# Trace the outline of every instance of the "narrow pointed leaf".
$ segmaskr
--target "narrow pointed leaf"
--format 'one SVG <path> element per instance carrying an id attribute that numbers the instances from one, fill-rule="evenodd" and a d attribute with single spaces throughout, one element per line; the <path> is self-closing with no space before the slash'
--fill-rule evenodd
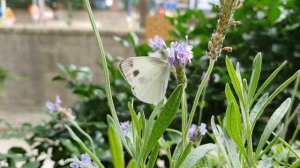
<path id="1" fill-rule="evenodd" d="M 285 61 L 272 73 L 262 85 L 256 93 L 253 98 L 250 105 L 254 104 L 253 103 L 259 96 L 264 90 L 271 82 L 277 75 L 282 69 L 285 65 L 286 65 L 287 61 Z"/>
<path id="2" fill-rule="evenodd" d="M 157 143 L 159 139 L 163 134 L 164 132 L 169 126 L 173 120 L 179 107 L 182 96 L 183 90 L 183 85 L 179 85 L 172 94 L 169 99 L 166 103 L 161 112 L 154 125 L 150 135 L 148 139 L 147 138 L 145 142 L 143 145 L 143 153 L 142 157 L 146 157 L 151 151 L 156 143 Z"/>
<path id="3" fill-rule="evenodd" d="M 113 163 L 114 167 L 123 168 L 124 168 L 125 164 L 123 154 L 122 144 L 121 143 L 114 128 L 114 126 L 111 122 L 109 125 L 108 132 L 108 134 L 110 150 L 112 155 Z"/>
<path id="4" fill-rule="evenodd" d="M 261 71 L 262 59 L 261 53 L 258 53 L 255 58 L 253 62 L 253 68 L 252 66 L 253 71 L 252 72 L 250 81 L 249 86 L 248 97 L 248 101 L 252 101 L 251 100 L 254 95 L 257 88 L 257 87 L 259 80 Z"/>
<path id="5" fill-rule="evenodd" d="M 237 104 L 232 101 L 229 104 L 226 111 L 226 129 L 231 138 L 232 138 L 237 145 L 241 152 L 246 156 L 246 151 L 243 142 L 241 134 L 242 125 L 241 124 L 241 115 L 238 108 Z"/>
<path id="6" fill-rule="evenodd" d="M 150 158 L 147 164 L 147 168 L 153 168 L 155 165 L 159 151 L 160 146 L 159 145 L 158 143 L 157 143 L 154 149 L 151 153 Z"/>
<path id="7" fill-rule="evenodd" d="M 295 74 L 288 79 L 282 84 L 272 93 L 268 99 L 256 116 L 255 120 L 253 122 L 252 127 L 252 131 L 254 128 L 255 124 L 258 119 L 262 114 L 264 110 L 272 101 L 277 95 L 281 92 L 291 83 L 295 80 L 300 72 L 300 70 L 298 70 Z"/>
<path id="8" fill-rule="evenodd" d="M 250 117 L 248 118 L 250 118 L 250 122 L 253 123 L 253 122 L 257 116 L 259 112 L 260 110 L 261 112 L 261 110 L 266 102 L 267 102 L 268 98 L 268 95 L 270 94 L 266 93 L 258 100 L 258 101 L 253 108 L 250 113 Z"/>
<path id="9" fill-rule="evenodd" d="M 190 152 L 191 152 L 192 146 L 193 146 L 191 142 L 186 146 L 186 147 L 179 159 L 175 164 L 175 168 L 181 167 L 180 166 L 184 161 L 187 157 Z"/>
<path id="10" fill-rule="evenodd" d="M 278 125 L 286 113 L 291 103 L 291 99 L 289 98 L 288 98 L 277 108 L 269 120 L 267 124 L 259 141 L 256 151 L 256 156 L 258 156 L 272 133 L 274 130 Z"/>
<path id="11" fill-rule="evenodd" d="M 216 139 L 216 143 L 218 146 L 218 147 L 221 151 L 227 163 L 228 162 L 229 164 L 230 160 L 228 154 L 223 143 L 224 133 L 223 134 L 221 127 L 218 131 L 217 124 L 216 126 L 214 116 L 212 116 L 211 121 L 211 126 L 214 136 Z"/>
<path id="12" fill-rule="evenodd" d="M 191 151 L 180 167 L 181 168 L 191 168 L 195 166 L 199 160 L 200 160 L 209 152 L 215 149 L 216 147 L 216 145 L 212 144 L 207 144 L 199 146 Z"/>
<path id="13" fill-rule="evenodd" d="M 230 60 L 226 55 L 226 64 L 227 70 L 231 80 L 233 86 L 235 91 L 239 98 L 243 103 L 243 104 L 245 103 L 242 89 L 242 81 L 238 78 L 240 78 L 239 75 L 241 74 L 237 74 L 237 73 L 234 68 L 231 61 Z"/>

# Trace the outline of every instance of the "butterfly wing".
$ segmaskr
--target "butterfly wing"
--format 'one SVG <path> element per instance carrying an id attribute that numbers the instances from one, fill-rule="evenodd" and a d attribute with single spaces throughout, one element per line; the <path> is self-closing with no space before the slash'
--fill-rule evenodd
<path id="1" fill-rule="evenodd" d="M 153 104 L 157 103 L 163 99 L 165 95 L 167 87 L 170 74 L 170 65 L 161 58 L 151 57 L 131 57 L 124 60 L 120 63 L 120 69 L 123 75 L 127 82 L 131 85 L 134 95 L 140 100 L 147 103 Z"/>

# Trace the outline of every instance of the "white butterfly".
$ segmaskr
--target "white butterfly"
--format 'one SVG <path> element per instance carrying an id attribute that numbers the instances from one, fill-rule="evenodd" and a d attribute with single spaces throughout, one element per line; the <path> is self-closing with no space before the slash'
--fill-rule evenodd
<path id="1" fill-rule="evenodd" d="M 155 104 L 161 101 L 165 96 L 171 69 L 171 65 L 167 62 L 169 61 L 159 58 L 155 57 L 131 57 L 124 60 L 120 63 L 120 70 L 127 82 L 131 85 L 134 95 L 140 100 L 147 103 L 151 104 Z"/>

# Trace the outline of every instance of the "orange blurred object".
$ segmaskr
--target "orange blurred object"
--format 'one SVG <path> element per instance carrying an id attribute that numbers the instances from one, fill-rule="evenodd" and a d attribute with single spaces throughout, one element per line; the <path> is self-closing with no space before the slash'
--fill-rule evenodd
<path id="1" fill-rule="evenodd" d="M 7 25 L 11 25 L 15 23 L 16 19 L 14 14 L 11 8 L 8 8 L 6 9 L 5 22 Z"/>
<path id="2" fill-rule="evenodd" d="M 31 18 L 35 21 L 37 21 L 41 19 L 46 20 L 44 21 L 51 20 L 54 16 L 54 14 L 52 9 L 46 6 L 44 6 L 43 5 L 42 10 L 41 12 L 40 9 L 37 5 L 32 4 L 34 5 L 30 5 L 28 8 L 29 14 L 30 12 Z M 42 12 L 42 14 L 40 13 Z M 42 16 L 42 19 L 41 17 Z"/>

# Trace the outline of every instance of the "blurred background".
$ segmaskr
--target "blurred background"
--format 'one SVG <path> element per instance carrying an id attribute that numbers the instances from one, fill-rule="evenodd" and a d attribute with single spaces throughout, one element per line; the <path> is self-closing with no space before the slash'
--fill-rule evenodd
<path id="1" fill-rule="evenodd" d="M 1 0 L 0 27 L 0 138 L 6 140 L 0 140 L 0 153 L 7 152 L 12 144 L 20 143 L 24 150 L 10 150 L 14 154 L 23 154 L 31 150 L 37 152 L 22 158 L 24 163 L 33 163 L 39 167 L 45 163 L 49 166 L 59 167 L 63 164 L 62 160 L 71 157 L 75 154 L 80 154 L 80 149 L 70 141 L 67 133 L 56 116 L 46 114 L 44 105 L 46 101 L 55 101 L 55 96 L 60 95 L 64 106 L 71 107 L 82 127 L 90 133 L 97 141 L 99 157 L 103 158 L 106 165 L 112 164 L 106 140 L 106 115 L 110 114 L 103 86 L 103 77 L 98 59 L 98 53 L 96 41 L 82 0 Z M 118 70 L 118 63 L 123 58 L 131 56 L 144 56 L 153 54 L 153 50 L 147 45 L 149 39 L 160 34 L 168 43 L 173 40 L 184 41 L 187 34 L 189 43 L 194 46 L 194 60 L 187 68 L 187 75 L 189 82 L 187 90 L 187 98 L 190 106 L 194 96 L 195 91 L 200 82 L 202 74 L 207 67 L 207 59 L 206 54 L 207 44 L 217 22 L 217 0 L 90 0 L 107 55 L 111 76 L 114 100 L 122 122 L 130 117 L 126 103 L 134 98 L 129 87 L 123 79 Z M 224 54 L 219 58 L 206 92 L 206 96 L 200 105 L 203 111 L 203 116 L 196 116 L 196 120 L 201 117 L 204 122 L 208 123 L 212 115 L 221 116 L 225 113 L 226 103 L 224 93 L 224 86 L 229 80 L 224 63 L 224 55 L 228 54 L 233 60 L 241 62 L 241 71 L 244 77 L 249 78 L 251 73 L 252 61 L 257 52 L 263 52 L 263 71 L 260 85 L 271 72 L 285 60 L 289 62 L 270 87 L 271 91 L 300 68 L 300 0 L 251 0 L 241 1 L 234 17 L 241 25 L 230 30 L 225 40 L 225 45 L 233 47 L 233 52 Z M 293 93 L 293 87 L 287 89 L 281 97 L 272 104 L 269 115 L 277 104 Z M 143 109 L 147 115 L 152 107 L 136 101 L 137 108 Z M 176 81 L 171 79 L 168 93 L 176 87 Z M 296 99 L 293 107 L 299 103 L 300 91 L 295 92 Z M 15 160 L 7 155 L 0 157 L 0 162 L 4 160 Z M 173 124 L 174 129 L 180 121 L 179 117 Z M 296 128 L 292 121 L 290 128 Z M 46 155 L 41 159 L 36 159 L 41 155 Z"/>

